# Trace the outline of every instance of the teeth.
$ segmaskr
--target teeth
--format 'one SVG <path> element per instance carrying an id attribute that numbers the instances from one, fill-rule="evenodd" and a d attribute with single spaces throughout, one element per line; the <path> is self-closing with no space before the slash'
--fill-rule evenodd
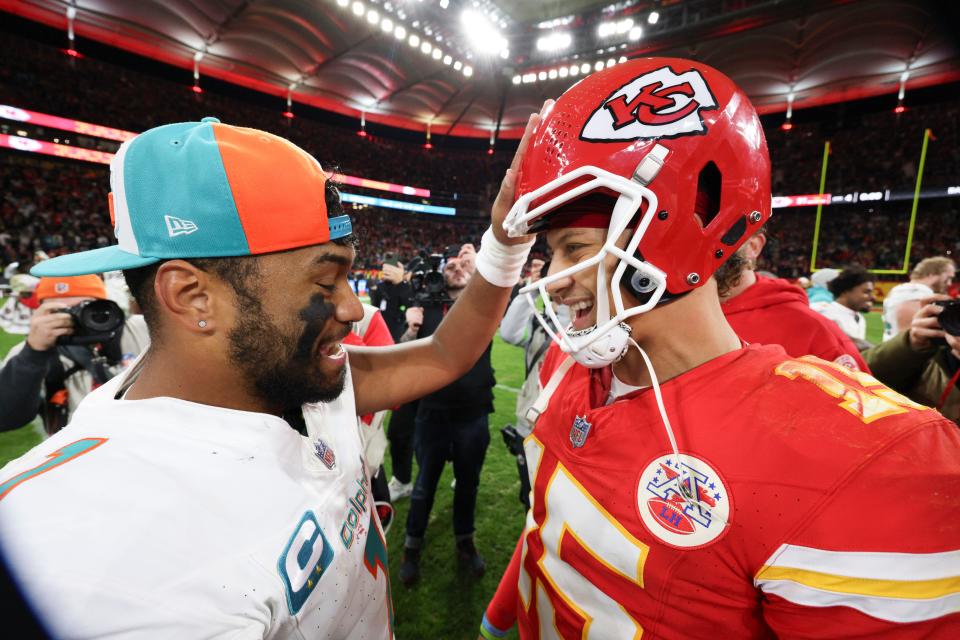
<path id="1" fill-rule="evenodd" d="M 576 313 L 582 310 L 592 308 L 592 303 L 588 301 L 580 301 L 569 306 L 571 312 Z"/>
<path id="2" fill-rule="evenodd" d="M 324 355 L 328 358 L 335 360 L 339 360 L 346 356 L 346 352 L 340 343 L 335 343 L 324 349 Z"/>

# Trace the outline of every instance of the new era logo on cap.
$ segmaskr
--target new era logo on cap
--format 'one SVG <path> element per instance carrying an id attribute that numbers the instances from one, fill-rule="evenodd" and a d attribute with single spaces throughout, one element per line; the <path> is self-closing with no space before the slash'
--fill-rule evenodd
<path id="1" fill-rule="evenodd" d="M 197 226 L 194 222 L 168 215 L 165 215 L 165 221 L 169 237 L 173 237 L 181 235 L 188 235 L 198 230 Z"/>

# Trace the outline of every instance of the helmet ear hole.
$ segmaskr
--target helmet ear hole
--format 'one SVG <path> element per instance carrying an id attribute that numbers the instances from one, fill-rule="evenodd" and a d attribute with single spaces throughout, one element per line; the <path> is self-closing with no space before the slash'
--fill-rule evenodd
<path id="1" fill-rule="evenodd" d="M 703 229 L 707 228 L 719 213 L 721 200 L 722 178 L 721 172 L 715 163 L 711 161 L 704 165 L 698 177 L 698 186 L 694 214 L 698 219 Z"/>
<path id="2" fill-rule="evenodd" d="M 656 283 L 647 275 L 637 270 L 632 276 L 630 280 L 630 284 L 631 288 L 638 293 L 643 294 L 649 293 L 656 289 Z"/>

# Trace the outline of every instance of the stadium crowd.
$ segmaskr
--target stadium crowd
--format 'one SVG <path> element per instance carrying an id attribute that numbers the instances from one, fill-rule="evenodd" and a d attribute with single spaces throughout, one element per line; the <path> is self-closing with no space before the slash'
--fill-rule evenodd
<path id="1" fill-rule="evenodd" d="M 426 149 L 420 144 L 372 136 L 360 137 L 350 130 L 301 117 L 288 120 L 276 110 L 207 91 L 199 96 L 178 83 L 90 57 L 69 61 L 57 48 L 12 35 L 0 41 L 0 53 L 11 63 L 0 68 L 0 93 L 7 104 L 136 132 L 164 122 L 192 120 L 214 113 L 224 121 L 264 129 L 289 138 L 343 173 L 432 189 L 434 201 L 459 205 L 465 212 L 488 208 L 509 154 L 445 148 Z M 818 192 L 824 140 L 832 141 L 825 191 L 836 194 L 884 189 L 911 190 L 914 185 L 924 129 L 930 127 L 936 139 L 929 146 L 923 186 L 949 186 L 960 172 L 958 129 L 960 106 L 944 103 L 911 108 L 898 115 L 889 110 L 864 115 L 839 112 L 822 121 L 797 123 L 788 132 L 771 119 L 766 129 L 772 162 L 773 194 L 805 194 Z M 21 260 L 38 248 L 51 255 L 109 244 L 111 231 L 103 203 L 107 168 L 72 162 L 39 161 L 11 152 L 0 153 L 0 186 L 4 194 L 0 212 L 0 255 L 5 263 Z M 882 269 L 902 268 L 911 202 L 901 202 L 834 206 L 825 208 L 819 239 L 817 267 L 840 266 L 855 262 Z M 387 253 L 408 261 L 421 250 L 432 251 L 456 242 L 477 242 L 483 226 L 440 217 L 405 214 L 403 226 L 384 224 L 398 213 L 363 208 L 355 210 L 364 242 L 357 267 L 367 270 L 378 268 Z M 814 208 L 780 209 L 771 223 L 762 268 L 784 277 L 797 278 L 810 272 Z M 960 211 L 951 199 L 921 201 L 913 243 L 914 255 L 950 254 L 957 250 L 955 241 L 940 232 L 944 225 L 956 224 Z M 76 142 L 112 151 L 116 143 L 81 136 Z M 0 122 L 11 134 L 17 123 Z M 36 135 L 63 135 L 59 132 L 38 130 Z"/>

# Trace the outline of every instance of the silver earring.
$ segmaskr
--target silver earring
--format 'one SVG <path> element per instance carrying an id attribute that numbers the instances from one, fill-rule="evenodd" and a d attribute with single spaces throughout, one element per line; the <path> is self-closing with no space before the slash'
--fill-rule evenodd
<path id="1" fill-rule="evenodd" d="M 199 322 L 198 320 L 198 326 L 201 328 L 206 328 L 207 324 L 208 323 L 204 320 L 200 320 Z"/>

